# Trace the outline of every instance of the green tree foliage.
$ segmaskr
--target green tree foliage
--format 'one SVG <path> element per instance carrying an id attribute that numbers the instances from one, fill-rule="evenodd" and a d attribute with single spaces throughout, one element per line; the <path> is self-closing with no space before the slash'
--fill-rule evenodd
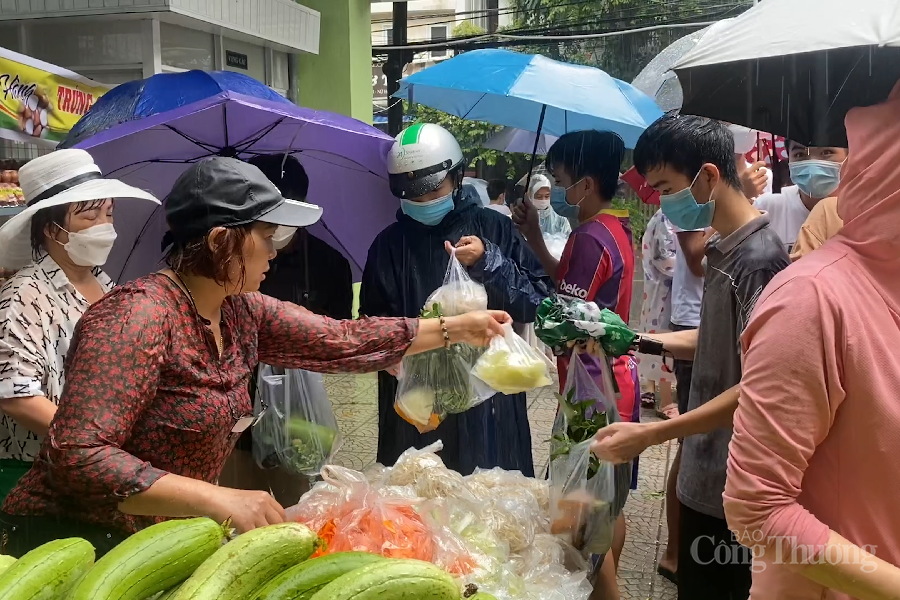
<path id="1" fill-rule="evenodd" d="M 657 26 L 715 20 L 735 16 L 753 4 L 752 0 L 512 0 L 512 6 L 517 10 L 515 28 L 540 29 L 563 35 L 588 31 L 617 31 Z M 645 31 L 624 35 L 522 47 L 525 52 L 544 54 L 558 60 L 597 67 L 622 80 L 631 81 L 650 60 L 671 43 L 701 26 Z"/>

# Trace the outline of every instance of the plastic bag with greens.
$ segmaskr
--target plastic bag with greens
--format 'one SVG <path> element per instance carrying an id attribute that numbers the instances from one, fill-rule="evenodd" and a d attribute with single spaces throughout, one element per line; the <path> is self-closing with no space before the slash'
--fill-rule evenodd
<path id="1" fill-rule="evenodd" d="M 472 367 L 485 350 L 466 344 L 453 344 L 448 348 L 441 348 L 406 357 L 402 359 L 394 405 L 396 413 L 423 433 L 436 429 L 448 414 L 458 414 L 475 407 L 493 396 L 495 392 L 479 384 L 470 374 Z M 443 285 L 430 295 L 421 313 L 421 318 L 437 318 L 455 316 L 472 311 L 487 310 L 487 295 L 483 286 L 471 280 L 466 271 L 453 252 L 450 258 Z"/>
<path id="2" fill-rule="evenodd" d="M 287 470 L 306 476 L 317 476 L 323 467 L 329 463 L 340 447 L 342 441 L 331 404 L 328 398 L 321 375 L 298 369 L 287 369 L 261 364 L 258 373 L 254 413 L 261 416 L 253 431 L 253 453 L 257 463 L 264 468 L 270 468 L 280 465 Z M 268 410 L 262 411 L 262 406 L 268 406 Z"/>
<path id="3" fill-rule="evenodd" d="M 559 295 L 555 295 L 545 299 L 538 308 L 535 320 L 535 333 L 539 339 L 559 353 L 565 350 L 569 342 L 584 341 L 591 337 L 598 342 L 609 356 L 616 357 L 628 354 L 636 335 L 615 312 L 605 309 L 600 309 L 596 303 Z"/>
<path id="4" fill-rule="evenodd" d="M 423 433 L 436 429 L 448 414 L 457 414 L 473 408 L 493 396 L 495 392 L 473 384 L 470 371 L 484 350 L 465 344 L 453 344 L 448 348 L 441 348 L 405 357 L 402 361 L 398 378 L 398 387 L 394 405 L 397 413 Z"/>
<path id="5" fill-rule="evenodd" d="M 549 361 L 546 356 L 532 347 L 514 331 L 511 324 L 504 324 L 504 336 L 496 336 L 492 339 L 488 348 L 475 364 L 472 372 L 480 380 L 498 392 L 510 395 L 530 391 L 551 384 Z"/>
<path id="6" fill-rule="evenodd" d="M 465 269 L 456 257 L 454 249 L 450 257 L 443 284 L 428 297 L 423 310 L 432 310 L 435 304 L 440 305 L 442 316 L 457 316 L 469 312 L 487 310 L 488 304 L 487 294 L 484 286 L 472 280 Z"/>
<path id="7" fill-rule="evenodd" d="M 594 435 L 609 423 L 619 422 L 620 418 L 614 399 L 611 370 L 606 366 L 603 370 L 603 391 L 586 369 L 578 353 L 574 353 L 570 362 L 565 392 L 559 397 L 560 408 L 553 426 L 550 447 L 551 532 L 566 536 L 570 543 L 587 554 L 600 554 L 606 551 L 611 540 L 613 524 L 623 509 L 629 493 L 632 463 L 613 465 L 599 461 L 589 450 Z M 609 365 L 604 356 L 601 365 Z"/>

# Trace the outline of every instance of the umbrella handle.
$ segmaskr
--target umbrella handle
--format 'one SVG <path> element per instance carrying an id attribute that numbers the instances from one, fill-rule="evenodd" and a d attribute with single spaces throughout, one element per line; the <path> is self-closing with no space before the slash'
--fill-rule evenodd
<path id="1" fill-rule="evenodd" d="M 529 189 L 535 163 L 537 150 L 539 145 L 540 137 L 545 116 L 547 106 L 545 103 L 542 107 L 538 125 L 533 148 L 533 151 L 529 167 L 529 171 L 525 186 L 526 194 Z"/>

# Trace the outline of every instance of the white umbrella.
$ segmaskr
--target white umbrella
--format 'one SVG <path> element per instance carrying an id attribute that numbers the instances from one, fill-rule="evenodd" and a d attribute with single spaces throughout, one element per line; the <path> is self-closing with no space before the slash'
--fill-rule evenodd
<path id="1" fill-rule="evenodd" d="M 536 133 L 512 127 L 504 127 L 483 144 L 484 148 L 492 149 L 507 152 L 524 153 L 531 154 L 534 150 Z M 538 155 L 546 155 L 549 149 L 558 138 L 550 135 L 541 134 L 536 153 Z"/>
<path id="2" fill-rule="evenodd" d="M 874 104 L 885 100 L 900 75 L 900 2 L 893 0 L 766 0 L 709 32 L 673 66 L 684 92 L 683 113 L 703 115 L 778 134 L 808 145 L 847 145 L 842 119 L 849 108 Z"/>

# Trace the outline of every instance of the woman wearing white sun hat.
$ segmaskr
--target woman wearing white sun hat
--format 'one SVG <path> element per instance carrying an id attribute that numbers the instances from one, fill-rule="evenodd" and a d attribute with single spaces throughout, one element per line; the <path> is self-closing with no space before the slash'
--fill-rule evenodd
<path id="1" fill-rule="evenodd" d="M 113 282 L 100 268 L 106 261 L 116 237 L 113 221 L 113 198 L 137 198 L 159 203 L 151 194 L 115 180 L 105 179 L 89 154 L 82 150 L 66 149 L 34 159 L 20 169 L 19 178 L 28 207 L 0 227 L 0 268 L 19 271 L 0 288 L 0 501 L 31 466 L 49 427 L 64 383 L 63 362 L 77 322 L 88 307 L 112 288 Z"/>

